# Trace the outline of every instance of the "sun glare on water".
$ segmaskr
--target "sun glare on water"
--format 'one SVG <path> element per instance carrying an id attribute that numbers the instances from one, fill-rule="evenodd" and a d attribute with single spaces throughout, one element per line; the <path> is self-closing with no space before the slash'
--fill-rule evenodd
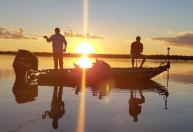
<path id="1" fill-rule="evenodd" d="M 92 67 L 92 63 L 91 59 L 87 56 L 88 54 L 93 53 L 95 52 L 93 47 L 92 44 L 91 44 L 86 40 L 85 40 L 79 44 L 76 49 L 76 52 L 81 54 L 83 55 L 77 62 L 78 65 L 82 68 L 90 68 Z"/>
<path id="2" fill-rule="evenodd" d="M 80 96 L 79 112 L 78 114 L 77 127 L 76 132 L 84 132 L 85 130 L 85 110 L 86 92 L 86 70 L 87 69 L 83 68 L 82 73 L 81 86 L 82 92 Z M 93 53 L 94 51 L 94 50 L 91 44 L 90 44 L 86 41 L 82 41 L 84 42 L 82 43 L 80 43 L 76 50 L 78 53 L 82 53 L 83 55 L 83 57 L 86 56 L 87 58 L 86 54 Z M 87 27 L 88 29 L 88 6 L 89 0 L 83 0 L 83 23 L 84 34 L 85 40 L 86 40 L 86 33 L 88 32 Z M 82 66 L 88 66 L 88 62 L 92 62 L 87 60 L 89 59 L 84 58 L 81 59 L 79 60 L 79 64 L 80 62 Z"/>
<path id="3" fill-rule="evenodd" d="M 88 56 L 84 56 L 80 58 L 77 62 L 78 65 L 82 68 L 91 68 L 92 67 L 92 63 L 90 59 L 91 58 L 86 57 Z"/>

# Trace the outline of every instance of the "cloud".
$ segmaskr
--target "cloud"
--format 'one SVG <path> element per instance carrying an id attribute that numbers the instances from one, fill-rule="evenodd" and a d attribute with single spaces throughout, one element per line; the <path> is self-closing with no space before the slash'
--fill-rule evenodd
<path id="1" fill-rule="evenodd" d="M 173 32 L 169 30 L 167 31 L 168 35 L 172 35 L 173 33 Z"/>
<path id="2" fill-rule="evenodd" d="M 80 38 L 84 38 L 84 35 L 79 33 L 74 33 L 70 30 L 69 32 L 64 32 L 65 37 L 71 37 Z M 86 36 L 86 37 L 92 39 L 105 39 L 103 37 L 96 35 L 90 35 L 88 32 Z"/>
<path id="3" fill-rule="evenodd" d="M 180 33 L 178 36 L 174 37 L 161 37 L 151 38 L 154 40 L 163 42 L 170 45 L 173 45 L 185 47 L 189 47 L 193 48 L 193 33 L 191 32 L 182 32 L 184 33 Z"/>
<path id="4" fill-rule="evenodd" d="M 5 28 L 0 28 L 0 39 L 17 39 L 15 40 L 24 39 L 31 40 L 35 40 L 38 38 L 29 35 L 25 35 L 24 32 L 25 31 L 21 28 L 18 29 L 13 31 L 14 30 L 10 30 Z"/>

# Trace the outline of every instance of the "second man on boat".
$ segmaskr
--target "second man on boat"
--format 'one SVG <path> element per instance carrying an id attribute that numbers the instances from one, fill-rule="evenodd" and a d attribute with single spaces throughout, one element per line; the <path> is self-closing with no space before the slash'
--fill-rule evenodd
<path id="1" fill-rule="evenodd" d="M 135 58 L 136 60 L 136 65 L 137 63 L 137 59 L 142 59 L 142 61 L 140 67 L 142 67 L 145 61 L 145 56 L 142 54 L 143 50 L 143 44 L 139 41 L 141 40 L 140 36 L 137 36 L 136 39 L 136 41 L 131 44 L 131 52 L 132 66 L 134 69 Z M 137 65 L 136 66 L 137 68 Z"/>

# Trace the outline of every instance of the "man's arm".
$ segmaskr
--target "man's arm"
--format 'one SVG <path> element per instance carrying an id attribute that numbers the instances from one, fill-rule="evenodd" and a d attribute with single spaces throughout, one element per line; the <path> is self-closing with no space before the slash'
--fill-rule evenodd
<path id="1" fill-rule="evenodd" d="M 46 36 L 43 37 L 45 38 L 47 42 L 51 42 L 51 38 L 49 38 Z"/>
<path id="2" fill-rule="evenodd" d="M 64 36 L 64 47 L 65 45 L 64 50 L 65 53 L 67 46 L 67 42 Z"/>
<path id="3" fill-rule="evenodd" d="M 143 51 L 143 44 L 141 42 L 140 49 L 141 54 Z"/>
<path id="4" fill-rule="evenodd" d="M 42 115 L 42 119 L 45 119 L 46 117 L 47 114 L 48 116 L 49 112 L 50 111 L 45 111 Z"/>
<path id="5" fill-rule="evenodd" d="M 134 52 L 133 49 L 134 51 L 133 46 L 134 43 L 132 41 L 130 49 L 130 54 L 131 54 Z"/>

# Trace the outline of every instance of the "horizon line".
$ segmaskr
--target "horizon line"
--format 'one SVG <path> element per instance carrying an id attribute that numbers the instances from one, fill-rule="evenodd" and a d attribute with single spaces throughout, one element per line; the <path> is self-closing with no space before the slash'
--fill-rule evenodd
<path id="1" fill-rule="evenodd" d="M 122 58 L 129 59 L 131 58 L 130 54 L 107 54 L 95 53 L 86 54 L 89 56 L 87 57 L 94 58 Z M 174 60 L 193 60 L 193 56 L 189 55 L 191 56 L 183 55 L 169 55 L 169 59 Z M 160 54 L 153 54 L 149 55 L 145 55 L 147 59 L 159 59 L 163 60 L 168 58 L 168 55 Z M 53 52 L 31 52 L 37 56 L 44 57 L 52 57 Z M 66 57 L 80 57 L 85 54 L 79 53 L 64 53 L 62 54 Z M 15 55 L 19 52 L 17 51 L 0 51 L 0 55 Z"/>

